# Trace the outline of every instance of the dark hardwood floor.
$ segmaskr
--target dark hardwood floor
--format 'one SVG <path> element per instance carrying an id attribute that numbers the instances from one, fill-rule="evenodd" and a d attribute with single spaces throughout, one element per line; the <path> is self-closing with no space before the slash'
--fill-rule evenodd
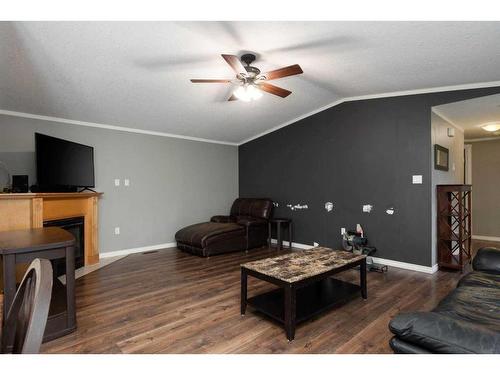
<path id="1" fill-rule="evenodd" d="M 246 316 L 239 316 L 240 284 L 239 263 L 284 253 L 271 249 L 263 248 L 244 253 L 234 253 L 205 259 L 186 254 L 176 249 L 169 249 L 129 256 L 78 279 L 76 283 L 78 329 L 74 333 L 43 345 L 42 352 L 47 353 L 390 353 L 388 342 L 391 336 L 387 325 L 392 316 L 401 311 L 418 310 L 430 310 L 453 288 L 460 277 L 460 273 L 440 272 L 430 275 L 390 267 L 388 274 L 368 273 L 368 300 L 356 299 L 297 327 L 295 341 L 288 343 L 283 329 L 249 307 Z M 249 277 L 249 296 L 273 287 L 268 284 Z M 358 271 L 352 270 L 338 276 L 344 280 L 358 282 Z"/>

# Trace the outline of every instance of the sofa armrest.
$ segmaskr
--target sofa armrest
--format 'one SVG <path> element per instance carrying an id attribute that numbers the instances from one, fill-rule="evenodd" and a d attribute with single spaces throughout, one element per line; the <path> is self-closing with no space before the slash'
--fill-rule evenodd
<path id="1" fill-rule="evenodd" d="M 236 219 L 237 224 L 242 225 L 248 227 L 263 226 L 268 224 L 268 221 L 264 219 L 260 218 L 248 217 L 241 217 L 241 216 Z"/>
<path id="2" fill-rule="evenodd" d="M 472 265 L 474 270 L 479 271 L 491 273 L 500 274 L 500 249 L 490 247 L 486 247 L 478 250 L 476 256 L 474 257 Z"/>
<path id="3" fill-rule="evenodd" d="M 457 354 L 478 353 L 500 353 L 500 334 L 492 329 L 474 323 L 445 316 L 437 312 L 417 312 L 413 313 L 402 313 L 393 318 L 389 324 L 390 331 L 404 341 L 435 353 L 453 353 Z"/>
<path id="4" fill-rule="evenodd" d="M 433 354 L 424 348 L 422 348 L 407 342 L 395 336 L 390 339 L 389 345 L 395 354 Z"/>
<path id="5" fill-rule="evenodd" d="M 214 216 L 213 216 L 210 221 L 212 222 L 221 223 L 229 223 L 236 222 L 236 218 L 232 216 L 218 215 Z"/>

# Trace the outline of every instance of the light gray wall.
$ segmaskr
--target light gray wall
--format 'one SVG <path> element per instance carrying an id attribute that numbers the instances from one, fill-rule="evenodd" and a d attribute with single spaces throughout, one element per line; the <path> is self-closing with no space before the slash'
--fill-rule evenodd
<path id="1" fill-rule="evenodd" d="M 492 140 L 472 143 L 472 213 L 473 235 L 496 237 L 500 237 L 500 140 Z"/>
<path id="2" fill-rule="evenodd" d="M 432 111 L 431 118 L 431 127 L 432 131 L 431 135 L 432 145 L 431 155 L 432 165 L 432 255 L 432 265 L 437 263 L 437 221 L 436 185 L 442 184 L 464 184 L 464 133 L 459 129 L 455 127 L 437 114 Z M 435 143 L 449 149 L 449 171 L 443 171 L 434 169 L 434 147 Z M 448 135 L 448 128 L 455 128 L 455 137 L 449 137 Z"/>
<path id="3" fill-rule="evenodd" d="M 175 231 L 186 225 L 207 220 L 211 215 L 228 213 L 232 201 L 238 196 L 238 148 L 232 146 L 95 128 L 0 115 L 0 160 L 9 166 L 12 174 L 30 174 L 30 185 L 35 182 L 34 131 L 88 145 L 94 147 L 96 190 L 104 193 L 99 205 L 100 210 L 99 235 L 101 253 L 119 250 L 173 242 Z M 115 177 L 123 180 L 120 187 L 113 186 Z M 131 187 L 123 187 L 124 178 L 130 179 Z M 113 229 L 118 225 L 121 229 L 121 235 L 115 235 Z"/>

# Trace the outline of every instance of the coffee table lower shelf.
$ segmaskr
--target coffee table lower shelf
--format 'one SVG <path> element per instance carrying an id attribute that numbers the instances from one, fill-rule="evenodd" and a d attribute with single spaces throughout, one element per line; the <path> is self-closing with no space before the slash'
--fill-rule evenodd
<path id="1" fill-rule="evenodd" d="M 310 319 L 315 316 L 344 303 L 359 296 L 361 286 L 331 278 L 327 278 L 296 290 L 296 324 Z M 265 293 L 247 299 L 247 304 L 251 306 L 256 310 L 282 324 L 285 324 L 284 299 L 284 288 L 277 288 Z"/>

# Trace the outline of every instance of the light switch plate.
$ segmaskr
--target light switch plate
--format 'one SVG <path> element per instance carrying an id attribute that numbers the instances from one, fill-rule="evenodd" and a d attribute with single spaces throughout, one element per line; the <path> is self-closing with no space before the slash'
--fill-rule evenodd
<path id="1" fill-rule="evenodd" d="M 422 175 L 413 175 L 412 178 L 412 184 L 422 184 L 423 182 Z"/>
<path id="2" fill-rule="evenodd" d="M 114 230 L 115 235 L 119 235 L 120 233 L 120 227 L 115 227 Z"/>
<path id="3" fill-rule="evenodd" d="M 125 179 L 124 182 L 124 186 L 130 186 L 130 180 L 129 179 Z"/>
<path id="4" fill-rule="evenodd" d="M 120 179 L 115 179 L 114 182 L 115 186 L 120 186 Z"/>

